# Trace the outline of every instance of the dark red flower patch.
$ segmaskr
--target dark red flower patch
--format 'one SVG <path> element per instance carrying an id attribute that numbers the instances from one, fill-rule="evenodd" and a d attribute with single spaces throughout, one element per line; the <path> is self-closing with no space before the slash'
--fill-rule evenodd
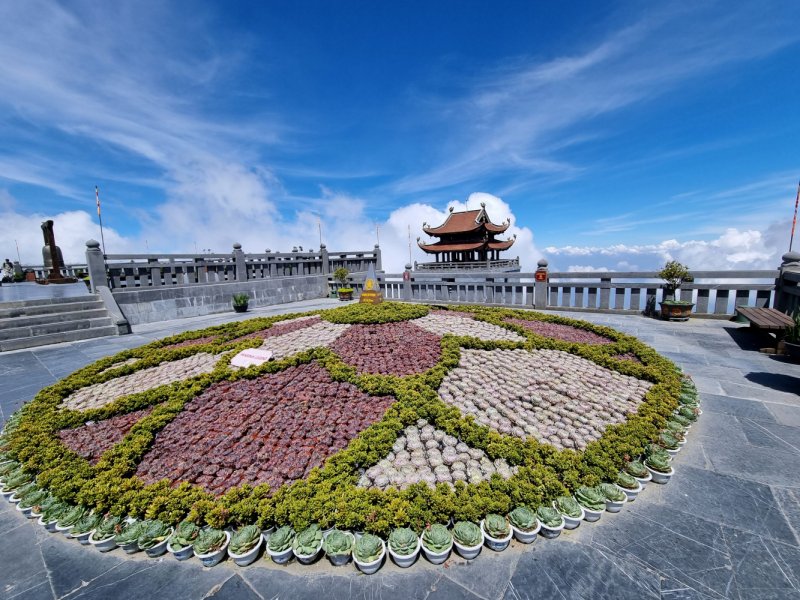
<path id="1" fill-rule="evenodd" d="M 345 447 L 362 431 L 380 419 L 394 400 L 392 396 L 370 397 L 351 384 L 332 381 L 327 371 L 314 362 L 255 379 L 214 384 L 185 406 L 184 410 L 156 436 L 153 446 L 140 463 L 136 475 L 149 485 L 165 478 L 174 484 L 183 481 L 199 484 L 210 493 L 219 495 L 243 483 L 268 483 L 272 490 L 306 477 L 313 467 L 321 466 L 327 458 Z"/>
<path id="2" fill-rule="evenodd" d="M 60 430 L 58 434 L 63 443 L 69 448 L 93 465 L 98 463 L 103 453 L 122 441 L 123 438 L 138 421 L 149 415 L 154 408 L 150 408 L 123 415 L 119 415 L 106 420 L 82 426 L 78 428 Z"/>
<path id="3" fill-rule="evenodd" d="M 611 357 L 618 360 L 626 360 L 634 362 L 642 365 L 642 361 L 632 353 L 628 351 L 628 353 L 617 355 Z"/>
<path id="4" fill-rule="evenodd" d="M 293 319 L 286 322 L 279 322 L 274 324 L 269 328 L 262 330 L 237 338 L 228 343 L 236 343 L 244 340 L 260 338 L 265 339 L 286 334 L 315 325 L 321 322 L 321 318 L 316 314 L 310 318 L 304 319 Z"/>
<path id="5" fill-rule="evenodd" d="M 373 325 L 352 325 L 330 348 L 340 356 L 345 363 L 356 368 L 358 373 L 405 376 L 426 371 L 436 365 L 441 355 L 440 337 L 408 322 L 396 322 Z"/>
<path id="6" fill-rule="evenodd" d="M 219 336 L 211 336 L 190 340 L 186 340 L 182 342 L 162 347 L 163 350 L 174 349 L 189 346 L 191 346 L 213 342 Z"/>
<path id="7" fill-rule="evenodd" d="M 524 328 L 546 337 L 550 337 L 568 342 L 573 342 L 603 345 L 616 343 L 613 340 L 589 331 L 567 325 L 540 321 L 508 318 L 505 322 L 524 327 Z"/>

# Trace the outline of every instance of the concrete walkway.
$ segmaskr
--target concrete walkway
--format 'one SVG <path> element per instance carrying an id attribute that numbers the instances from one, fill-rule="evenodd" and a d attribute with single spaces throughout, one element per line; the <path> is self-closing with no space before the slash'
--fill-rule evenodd
<path id="1" fill-rule="evenodd" d="M 598 523 L 587 523 L 555 540 L 538 539 L 531 547 L 515 544 L 499 555 L 484 548 L 481 556 L 470 564 L 454 556 L 447 565 L 432 566 L 423 559 L 407 571 L 388 563 L 374 576 L 359 575 L 352 565 L 336 570 L 323 560 L 309 567 L 278 567 L 260 560 L 244 569 L 230 562 L 206 570 L 194 559 L 180 564 L 169 556 L 159 559 L 126 556 L 118 549 L 104 555 L 26 521 L 9 503 L 0 502 L 0 598 L 280 598 L 303 599 L 385 598 L 412 599 L 474 598 L 518 600 L 527 598 L 646 599 L 674 600 L 716 598 L 800 600 L 800 365 L 756 352 L 762 342 L 739 324 L 717 321 L 663 322 L 642 317 L 562 313 L 632 333 L 681 366 L 698 382 L 704 413 L 690 431 L 687 444 L 674 460 L 676 474 L 667 486 L 649 485 L 635 502 L 616 515 L 606 513 Z M 37 389 L 102 356 L 183 330 L 203 327 L 237 318 L 229 314 L 164 324 L 124 337 L 0 355 L 0 392 L 7 407 L 7 390 L 13 390 L 15 401 L 30 399 Z M 319 301 L 262 310 L 268 314 L 339 305 L 334 301 Z"/>

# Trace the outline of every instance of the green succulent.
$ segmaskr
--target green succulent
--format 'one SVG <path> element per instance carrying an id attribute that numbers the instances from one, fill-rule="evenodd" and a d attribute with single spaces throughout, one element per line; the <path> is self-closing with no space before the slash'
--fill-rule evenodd
<path id="1" fill-rule="evenodd" d="M 658 457 L 667 461 L 671 460 L 670 454 L 662 447 L 658 445 L 654 444 L 648 444 L 645 448 L 645 458 Z"/>
<path id="2" fill-rule="evenodd" d="M 643 479 L 647 479 L 649 475 L 649 472 L 642 462 L 638 461 L 633 461 L 628 464 L 626 468 L 627 472 L 631 475 L 637 478 Z"/>
<path id="3" fill-rule="evenodd" d="M 536 512 L 536 516 L 544 526 L 551 529 L 560 527 L 563 522 L 563 518 L 557 509 L 548 507 L 542 506 L 537 508 Z"/>
<path id="4" fill-rule="evenodd" d="M 106 517 L 99 525 L 90 538 L 96 541 L 102 541 L 114 536 L 122 531 L 124 524 L 124 518 L 121 516 L 116 515 Z"/>
<path id="5" fill-rule="evenodd" d="M 558 510 L 565 515 L 574 518 L 578 518 L 581 516 L 582 512 L 580 505 L 572 496 L 561 496 L 555 499 L 555 503 Z"/>
<path id="6" fill-rule="evenodd" d="M 697 421 L 697 415 L 695 412 L 695 410 L 686 406 L 684 406 L 679 409 L 678 414 L 683 417 L 691 421 Z"/>
<path id="7" fill-rule="evenodd" d="M 44 490 L 38 490 L 26 495 L 19 503 L 19 507 L 23 509 L 30 508 L 36 506 L 43 501 L 48 497 L 48 492 Z"/>
<path id="8" fill-rule="evenodd" d="M 380 538 L 368 533 L 358 539 L 355 545 L 353 553 L 356 559 L 361 563 L 369 563 L 373 562 L 379 558 L 384 550 Z"/>
<path id="9" fill-rule="evenodd" d="M 71 505 L 61 501 L 56 501 L 48 506 L 48 508 L 42 512 L 41 522 L 46 523 L 51 523 L 60 519 L 63 514 L 73 508 Z"/>
<path id="10" fill-rule="evenodd" d="M 41 515 L 43 512 L 55 504 L 60 502 L 56 496 L 49 495 L 43 500 L 41 500 L 37 503 L 32 504 L 32 513 Z"/>
<path id="11" fill-rule="evenodd" d="M 323 545 L 323 549 L 328 556 L 336 556 L 349 554 L 352 550 L 354 545 L 354 539 L 352 535 L 338 530 L 333 530 L 324 538 Z"/>
<path id="12" fill-rule="evenodd" d="M 148 521 L 135 521 L 137 522 L 130 523 L 124 526 L 122 530 L 115 535 L 115 542 L 121 546 L 131 544 L 137 541 L 140 536 L 145 532 L 150 522 Z"/>
<path id="13" fill-rule="evenodd" d="M 662 455 L 653 455 L 645 459 L 645 464 L 649 467 L 656 471 L 663 473 L 671 473 L 671 468 L 669 460 L 664 458 Z"/>
<path id="14" fill-rule="evenodd" d="M 625 501 L 627 497 L 623 490 L 622 490 L 617 486 L 611 483 L 600 483 L 597 487 L 606 499 L 616 502 L 620 502 Z"/>
<path id="15" fill-rule="evenodd" d="M 685 428 L 691 425 L 691 420 L 686 418 L 679 414 L 673 414 L 671 418 L 671 420 L 679 423 L 685 427 L 683 428 Z"/>
<path id="16" fill-rule="evenodd" d="M 677 438 L 666 432 L 662 432 L 659 436 L 658 440 L 659 444 L 669 449 L 676 450 L 679 446 L 679 442 Z"/>
<path id="17" fill-rule="evenodd" d="M 452 536 L 445 525 L 437 524 L 432 524 L 424 529 L 422 535 L 422 543 L 427 549 L 434 553 L 441 553 L 448 549 L 452 542 Z"/>
<path id="18" fill-rule="evenodd" d="M 677 433 L 683 434 L 686 428 L 682 424 L 672 418 L 671 420 L 667 421 L 666 427 L 669 431 Z"/>
<path id="19" fill-rule="evenodd" d="M 580 487 L 575 493 L 575 498 L 583 507 L 593 511 L 605 511 L 605 498 L 603 495 L 598 489 L 590 487 Z"/>
<path id="20" fill-rule="evenodd" d="M 88 514 L 89 510 L 84 506 L 78 505 L 63 513 L 56 523 L 56 526 L 61 528 L 73 526 L 81 519 Z"/>
<path id="21" fill-rule="evenodd" d="M 70 532 L 72 536 L 88 533 L 94 529 L 102 522 L 103 518 L 101 514 L 94 513 L 85 516 L 78 521 L 75 524 Z"/>
<path id="22" fill-rule="evenodd" d="M 275 553 L 283 552 L 290 548 L 297 532 L 290 526 L 287 525 L 280 528 L 272 534 L 269 539 L 268 546 L 269 550 Z"/>
<path id="23" fill-rule="evenodd" d="M 225 545 L 227 541 L 227 536 L 224 531 L 211 528 L 206 530 L 201 531 L 194 542 L 194 552 L 198 555 L 207 555 L 221 550 Z"/>
<path id="24" fill-rule="evenodd" d="M 624 472 L 620 472 L 617 477 L 616 484 L 626 489 L 635 490 L 638 488 L 639 484 L 637 480 L 632 476 Z"/>
<path id="25" fill-rule="evenodd" d="M 466 521 L 458 521 L 453 528 L 453 538 L 462 546 L 471 548 L 481 544 L 483 538 L 479 526 L 472 522 Z"/>
<path id="26" fill-rule="evenodd" d="M 187 547 L 192 546 L 200 532 L 200 528 L 194 523 L 190 521 L 184 520 L 179 523 L 169 540 L 169 545 L 172 550 L 179 551 Z"/>
<path id="27" fill-rule="evenodd" d="M 165 541 L 171 534 L 171 528 L 169 525 L 157 520 L 153 520 L 139 537 L 138 542 L 139 548 L 143 550 L 149 549 Z"/>
<path id="28" fill-rule="evenodd" d="M 292 547 L 295 552 L 302 556 L 308 556 L 317 552 L 321 545 L 323 537 L 322 531 L 316 524 L 312 524 L 301 532 L 299 532 L 292 543 Z"/>
<path id="29" fill-rule="evenodd" d="M 14 471 L 9 472 L 4 479 L 4 491 L 17 490 L 17 489 L 33 480 L 33 475 L 30 473 L 24 472 L 21 468 Z"/>
<path id="30" fill-rule="evenodd" d="M 389 545 L 393 553 L 402 556 L 407 556 L 413 554 L 416 550 L 419 542 L 418 537 L 410 528 L 399 528 L 392 531 L 389 537 Z"/>
<path id="31" fill-rule="evenodd" d="M 261 537 L 261 529 L 256 525 L 248 525 L 240 529 L 233 534 L 230 544 L 229 551 L 236 555 L 241 555 L 246 553 L 253 549 L 258 544 Z"/>
<path id="32" fill-rule="evenodd" d="M 483 526 L 486 533 L 491 537 L 497 539 L 502 539 L 508 536 L 511 530 L 509 524 L 508 519 L 500 515 L 494 514 L 489 514 L 485 517 Z"/>
<path id="33" fill-rule="evenodd" d="M 523 506 L 515 508 L 508 516 L 508 519 L 515 528 L 521 531 L 526 532 L 534 530 L 537 526 L 537 519 L 536 514 L 528 508 Z M 493 535 L 492 537 L 498 537 Z"/>
<path id="34" fill-rule="evenodd" d="M 20 487 L 14 494 L 15 498 L 20 499 L 24 499 L 26 495 L 38 491 L 39 488 L 35 482 L 30 482 Z"/>
<path id="35" fill-rule="evenodd" d="M 4 481 L 7 474 L 12 472 L 20 468 L 21 468 L 21 464 L 15 461 L 11 461 L 4 464 L 0 465 L 0 481 Z"/>

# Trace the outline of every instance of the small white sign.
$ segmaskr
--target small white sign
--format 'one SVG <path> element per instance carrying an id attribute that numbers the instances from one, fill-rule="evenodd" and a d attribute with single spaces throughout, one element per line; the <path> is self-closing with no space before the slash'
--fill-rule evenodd
<path id="1" fill-rule="evenodd" d="M 256 349 L 247 349 L 237 354 L 231 361 L 231 366 L 242 367 L 246 367 L 254 365 L 258 366 L 272 359 L 273 354 L 272 351 Z"/>

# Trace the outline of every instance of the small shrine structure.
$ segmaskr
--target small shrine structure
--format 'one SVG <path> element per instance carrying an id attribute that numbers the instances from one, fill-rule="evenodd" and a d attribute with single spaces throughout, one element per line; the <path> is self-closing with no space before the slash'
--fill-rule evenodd
<path id="1" fill-rule="evenodd" d="M 417 238 L 418 246 L 427 254 L 435 256 L 435 262 L 427 263 L 415 263 L 415 270 L 461 270 L 465 269 L 515 271 L 519 271 L 519 259 L 502 259 L 500 253 L 511 248 L 515 241 L 516 237 L 500 240 L 496 239 L 497 235 L 505 232 L 511 224 L 508 220 L 498 225 L 492 222 L 485 208 L 485 203 L 481 203 L 481 208 L 476 210 L 457 212 L 451 206 L 450 213 L 444 223 L 436 227 L 429 227 L 427 223 L 423 223 L 423 231 L 429 235 L 440 239 L 434 243 L 424 243 Z"/>

